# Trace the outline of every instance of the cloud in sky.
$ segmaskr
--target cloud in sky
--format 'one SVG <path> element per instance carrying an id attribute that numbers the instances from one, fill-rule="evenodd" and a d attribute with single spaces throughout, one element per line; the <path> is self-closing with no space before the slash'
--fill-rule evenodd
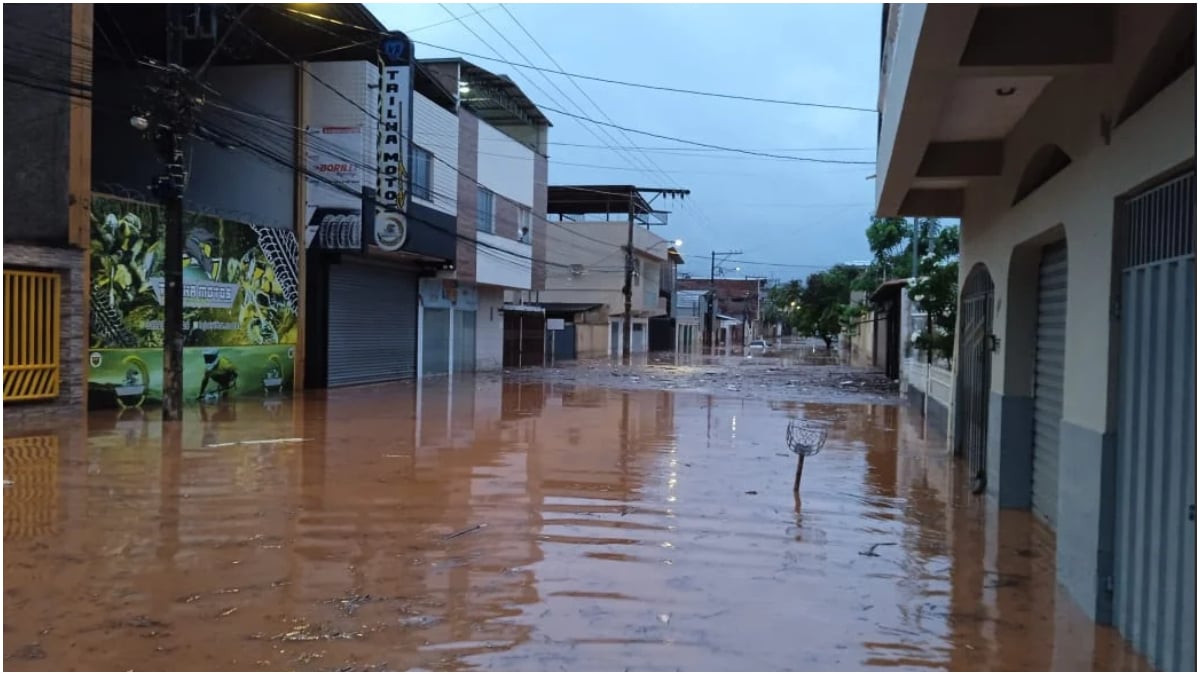
<path id="1" fill-rule="evenodd" d="M 881 5 L 625 4 L 510 4 L 507 9 L 567 71 L 629 81 L 762 97 L 871 108 L 877 100 Z M 687 205 L 673 204 L 670 226 L 659 233 L 665 237 L 683 239 L 688 272 L 707 276 L 709 251 L 740 249 L 744 260 L 818 266 L 870 257 L 864 234 L 874 197 L 873 166 L 800 163 L 701 150 L 637 134 L 607 130 L 619 144 L 675 149 L 637 154 L 642 163 L 650 161 L 664 172 L 637 170 L 627 156 L 607 148 L 555 144 L 562 143 L 597 146 L 610 137 L 584 122 L 547 112 L 551 120 L 550 183 L 626 183 L 689 188 L 693 193 Z M 578 79 L 580 85 L 618 125 L 723 146 L 824 158 L 874 162 L 877 122 L 873 113 L 773 105 L 650 91 Z M 483 55 L 525 62 L 495 31 L 500 31 L 537 66 L 555 67 L 503 9 L 496 5 L 446 4 L 462 23 L 437 4 L 367 4 L 388 27 L 405 31 L 415 40 Z M 477 58 L 479 66 L 512 77 L 534 102 L 578 114 L 578 110 L 539 73 Z M 814 269 L 741 265 L 743 274 L 804 277 Z M 594 119 L 604 118 L 564 76 L 548 75 Z M 457 55 L 417 44 L 418 59 Z M 484 39 L 484 45 L 463 23 Z"/>

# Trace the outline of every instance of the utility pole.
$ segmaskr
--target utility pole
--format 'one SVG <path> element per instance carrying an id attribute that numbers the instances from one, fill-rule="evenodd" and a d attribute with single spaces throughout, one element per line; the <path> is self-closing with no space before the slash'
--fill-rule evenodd
<path id="1" fill-rule="evenodd" d="M 717 306 L 717 296 L 715 280 L 716 278 L 717 264 L 716 260 L 718 255 L 725 257 L 736 255 L 742 255 L 742 250 L 720 252 L 716 251 L 711 251 L 710 280 L 710 298 L 708 311 L 709 319 L 708 334 L 709 346 L 715 350 L 717 343 L 717 314 L 716 310 Z"/>
<path id="2" fill-rule="evenodd" d="M 632 327 L 632 282 L 634 267 L 634 225 L 635 221 L 634 202 L 634 195 L 630 194 L 628 212 L 628 225 L 624 281 L 624 303 L 622 356 L 624 360 L 628 361 L 631 355 Z"/>
<path id="3" fill-rule="evenodd" d="M 645 192 L 654 193 L 652 200 L 660 196 L 677 197 L 683 198 L 690 194 L 690 190 L 682 189 L 660 188 L 639 188 L 635 187 L 630 190 L 628 197 L 628 223 L 623 294 L 624 294 L 623 337 L 622 356 L 627 363 L 631 355 L 632 329 L 632 284 L 635 258 L 634 249 L 634 232 L 636 215 L 638 210 L 635 206 L 641 193 Z"/>
<path id="4" fill-rule="evenodd" d="M 182 265 L 183 253 L 183 199 L 187 178 L 184 160 L 183 140 L 192 130 L 194 96 L 188 93 L 190 79 L 182 64 L 182 5 L 168 5 L 167 50 L 162 85 L 150 88 L 153 104 L 149 122 L 154 125 L 151 133 L 165 170 L 156 180 L 153 191 L 163 204 L 165 219 L 164 268 L 163 381 L 163 421 L 178 421 L 182 418 L 183 398 L 183 315 L 184 295 Z M 134 127 L 147 126 L 143 118 L 132 119 Z"/>
<path id="5" fill-rule="evenodd" d="M 143 113 L 134 115 L 130 120 L 131 125 L 148 136 L 153 143 L 164 165 L 164 173 L 154 180 L 152 191 L 162 204 L 164 213 L 163 296 L 163 422 L 178 421 L 182 418 L 183 398 L 184 289 L 183 274 L 183 245 L 184 195 L 188 178 L 183 144 L 196 126 L 195 108 L 203 102 L 199 80 L 228 37 L 232 27 L 217 42 L 195 76 L 183 64 L 184 5 L 168 4 L 167 8 L 165 63 L 147 62 L 142 63 L 160 71 L 160 83 L 148 86 L 149 103 Z M 236 17 L 235 24 L 247 13 L 249 6 Z"/>

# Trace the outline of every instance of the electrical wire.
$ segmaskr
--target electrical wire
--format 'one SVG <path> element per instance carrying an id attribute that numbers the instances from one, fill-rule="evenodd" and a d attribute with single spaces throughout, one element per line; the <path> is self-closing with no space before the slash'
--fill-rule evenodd
<path id="1" fill-rule="evenodd" d="M 770 104 L 840 110 L 865 113 L 877 113 L 877 109 L 871 108 L 777 99 L 697 90 L 631 82 L 534 66 L 524 65 L 499 58 L 489 57 L 413 39 L 413 43 L 465 56 L 503 63 L 509 65 L 571 77 L 617 85 L 682 94 L 720 98 Z M 284 11 L 341 26 L 384 35 L 375 29 L 347 23 L 294 8 L 288 7 Z"/>

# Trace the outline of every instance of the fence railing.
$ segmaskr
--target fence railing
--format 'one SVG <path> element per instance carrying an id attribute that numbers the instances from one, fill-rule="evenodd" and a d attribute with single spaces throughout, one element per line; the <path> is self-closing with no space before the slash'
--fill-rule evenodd
<path id="1" fill-rule="evenodd" d="M 4 269 L 4 336 L 3 401 L 32 401 L 57 398 L 60 385 L 61 276 L 53 272 Z"/>

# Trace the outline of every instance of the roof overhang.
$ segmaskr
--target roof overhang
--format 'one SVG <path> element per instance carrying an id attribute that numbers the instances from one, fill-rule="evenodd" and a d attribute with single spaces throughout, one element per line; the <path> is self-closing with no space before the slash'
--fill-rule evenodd
<path id="1" fill-rule="evenodd" d="M 677 265 L 681 265 L 685 264 L 684 258 L 675 247 L 669 247 L 667 251 L 668 260 Z"/>
<path id="2" fill-rule="evenodd" d="M 877 304 L 880 302 L 892 299 L 898 296 L 901 289 L 907 286 L 909 280 L 905 279 L 894 279 L 882 283 L 873 292 L 870 297 L 871 302 Z"/>
<path id="3" fill-rule="evenodd" d="M 462 58 L 437 58 L 419 60 L 428 67 L 457 67 L 458 74 L 457 93 L 459 102 L 482 120 L 496 126 L 519 124 L 548 127 L 553 126 L 550 121 L 512 79 L 505 75 L 493 73 Z"/>
<path id="4" fill-rule="evenodd" d="M 183 40 L 183 65 L 193 69 L 206 61 L 219 40 L 223 39 L 211 62 L 213 66 L 285 64 L 311 60 L 331 61 L 376 60 L 385 27 L 362 3 L 317 3 L 243 4 L 187 4 L 179 6 L 191 31 Z M 119 66 L 121 55 L 128 60 L 130 52 L 159 61 L 166 61 L 164 36 L 168 23 L 168 4 L 102 4 L 96 11 L 97 45 L 103 44 L 100 35 L 115 36 L 116 46 L 96 50 L 101 61 L 115 48 Z M 380 40 L 370 39 L 373 32 Z"/>
<path id="5" fill-rule="evenodd" d="M 548 197 L 547 214 L 569 215 L 578 216 L 603 214 L 640 215 L 651 213 L 652 209 L 648 202 L 641 194 L 638 187 L 633 185 L 576 185 L 572 186 L 548 186 Z"/>
<path id="6" fill-rule="evenodd" d="M 882 217 L 901 216 L 962 217 L 966 190 L 972 181 L 999 176 L 1004 168 L 1004 140 L 1055 77 L 1106 66 L 1113 60 L 1116 13 L 1112 5 L 1064 5 L 888 4 L 885 14 L 884 52 L 881 64 L 879 137 L 876 176 L 876 214 Z"/>

